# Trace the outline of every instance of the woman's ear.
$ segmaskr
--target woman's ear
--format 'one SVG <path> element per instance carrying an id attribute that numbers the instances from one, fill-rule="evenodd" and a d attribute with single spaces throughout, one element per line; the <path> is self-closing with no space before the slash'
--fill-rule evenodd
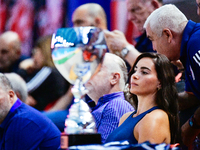
<path id="1" fill-rule="evenodd" d="M 163 30 L 163 34 L 167 39 L 168 43 L 172 43 L 171 42 L 173 38 L 173 34 L 171 30 L 167 28 L 164 28 Z"/>
<path id="2" fill-rule="evenodd" d="M 120 78 L 120 73 L 114 72 L 116 73 L 112 73 L 112 78 L 110 82 L 112 86 L 113 85 L 114 85 L 119 82 Z"/>
<path id="3" fill-rule="evenodd" d="M 162 87 L 160 81 L 159 82 L 157 88 L 157 90 L 160 90 Z"/>

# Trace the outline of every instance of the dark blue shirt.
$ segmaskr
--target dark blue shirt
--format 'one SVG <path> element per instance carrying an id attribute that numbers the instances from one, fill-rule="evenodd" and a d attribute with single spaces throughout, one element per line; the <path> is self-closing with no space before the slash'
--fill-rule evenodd
<path id="1" fill-rule="evenodd" d="M 18 99 L 12 107 L 8 114 L 0 126 L 0 149 L 3 150 L 34 150 L 57 150 L 60 144 L 60 132 L 56 126 L 47 118 L 40 113 L 40 112 L 29 106 L 23 103 Z"/>
<path id="2" fill-rule="evenodd" d="M 137 43 L 135 47 L 138 51 L 142 53 L 145 52 L 157 52 L 153 50 L 153 48 L 151 40 L 150 41 L 148 37 L 147 39 L 146 33 L 145 31 L 142 35 L 135 39 L 136 43 Z"/>
<path id="3" fill-rule="evenodd" d="M 101 133 L 102 143 L 104 143 L 109 134 L 116 128 L 118 127 L 119 121 L 123 114 L 134 110 L 134 109 L 129 102 L 126 101 L 124 97 L 124 93 L 122 92 L 118 92 L 114 93 L 105 95 L 99 99 L 97 104 L 93 111 L 92 110 L 92 115 L 94 116 L 98 133 Z"/>
<path id="4" fill-rule="evenodd" d="M 187 24 L 184 30 L 181 44 L 181 48 L 180 59 L 185 69 L 185 90 L 189 92 L 193 92 L 198 99 L 200 100 L 200 23 L 196 23 L 190 20 Z"/>

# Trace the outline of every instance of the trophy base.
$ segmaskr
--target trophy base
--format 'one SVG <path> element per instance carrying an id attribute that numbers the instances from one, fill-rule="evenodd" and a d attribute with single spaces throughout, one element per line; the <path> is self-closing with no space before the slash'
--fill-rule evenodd
<path id="1" fill-rule="evenodd" d="M 70 146 L 77 145 L 95 144 L 101 144 L 101 135 L 99 133 L 87 134 L 71 134 L 61 133 L 61 143 L 60 148 L 62 149 L 66 149 Z"/>

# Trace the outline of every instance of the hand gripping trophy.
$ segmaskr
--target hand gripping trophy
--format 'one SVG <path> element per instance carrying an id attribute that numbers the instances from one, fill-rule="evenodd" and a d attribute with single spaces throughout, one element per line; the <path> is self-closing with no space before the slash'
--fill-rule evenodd
<path id="1" fill-rule="evenodd" d="M 74 102 L 69 111 L 69 114 L 66 119 L 64 132 L 61 136 L 61 148 L 65 149 L 72 145 L 77 145 L 93 143 L 99 144 L 101 141 L 101 136 L 97 133 L 96 129 L 96 125 L 93 117 L 87 104 L 84 100 L 84 97 L 87 92 L 87 90 L 84 85 L 90 78 L 97 69 L 99 65 L 101 65 L 103 57 L 107 50 L 105 42 L 103 33 L 101 29 L 94 27 L 75 27 L 73 28 L 61 28 L 56 31 L 53 35 L 51 44 L 53 61 L 56 67 L 61 74 L 73 85 L 72 92 L 74 96 Z"/>

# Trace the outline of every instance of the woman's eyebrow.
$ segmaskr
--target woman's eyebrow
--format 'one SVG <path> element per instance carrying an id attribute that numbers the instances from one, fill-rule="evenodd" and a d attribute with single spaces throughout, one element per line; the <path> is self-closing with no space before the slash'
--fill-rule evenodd
<path id="1" fill-rule="evenodd" d="M 146 69 L 151 71 L 151 69 L 147 67 L 143 66 L 143 67 L 140 68 L 142 69 Z"/>

